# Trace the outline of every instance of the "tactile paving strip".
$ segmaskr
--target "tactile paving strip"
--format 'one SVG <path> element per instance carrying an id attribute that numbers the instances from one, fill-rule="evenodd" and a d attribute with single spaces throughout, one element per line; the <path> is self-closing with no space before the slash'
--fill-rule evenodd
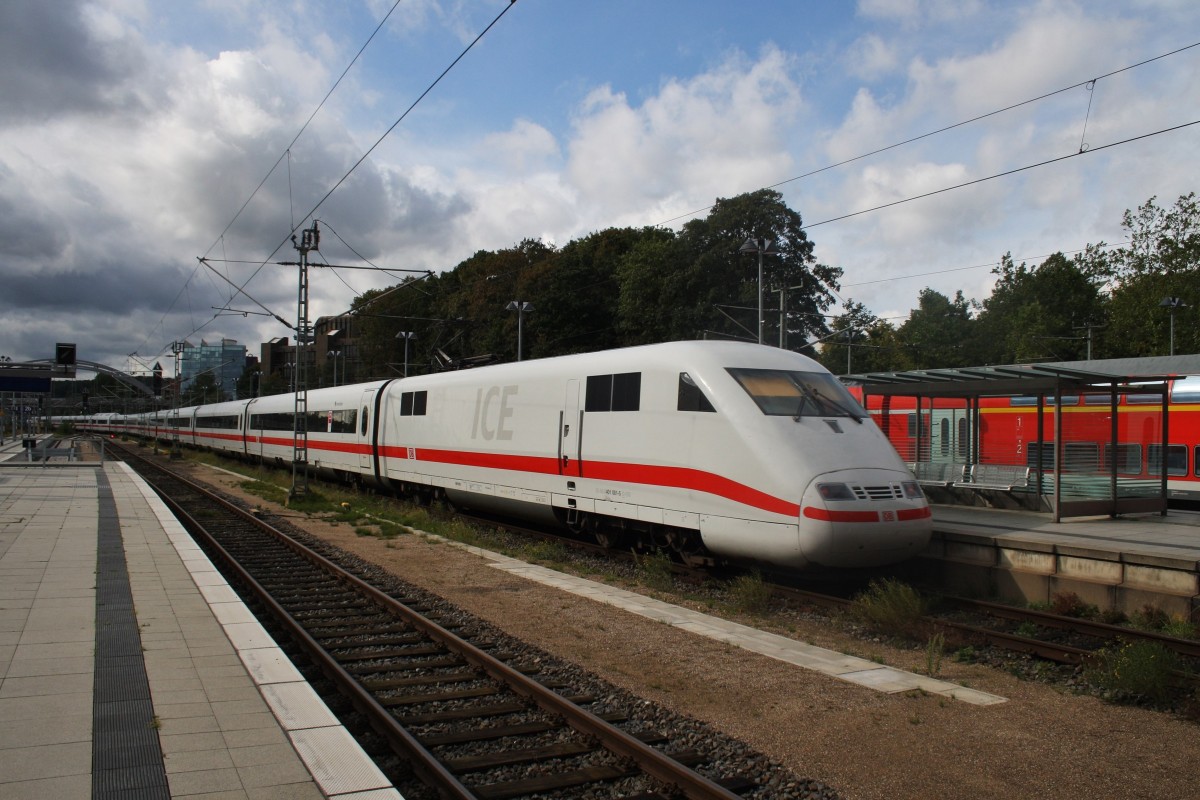
<path id="1" fill-rule="evenodd" d="M 97 470 L 99 514 L 96 598 L 96 632 L 93 725 L 93 800 L 124 798 L 169 799 L 170 794 L 158 737 L 133 602 L 117 510 L 107 475 Z"/>

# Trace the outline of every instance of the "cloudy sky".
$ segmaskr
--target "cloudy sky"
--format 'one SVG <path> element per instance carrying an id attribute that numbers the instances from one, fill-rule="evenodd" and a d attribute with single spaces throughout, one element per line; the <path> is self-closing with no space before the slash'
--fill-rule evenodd
<path id="1" fill-rule="evenodd" d="M 1030 262 L 1100 241 L 1122 242 L 1121 214 L 1156 195 L 1163 206 L 1200 187 L 1200 125 L 1159 133 L 1200 119 L 1200 19 L 1193 0 L 860 0 L 856 3 L 776 0 L 518 0 L 480 41 L 317 209 L 325 261 L 403 269 L 446 270 L 479 249 L 502 249 L 530 237 L 558 244 L 609 226 L 679 225 L 721 198 L 774 185 L 808 225 L 819 260 L 845 269 L 840 295 L 899 323 L 925 288 L 986 298 L 993 265 L 1005 251 Z M 134 370 L 168 357 L 172 340 L 235 338 L 256 354 L 258 343 L 289 332 L 272 317 L 213 310 L 271 311 L 289 320 L 296 316 L 295 270 L 265 262 L 296 259 L 288 236 L 480 32 L 509 6 L 508 0 L 399 0 L 318 0 L 4 0 L 0 5 L 0 353 L 19 361 L 52 356 L 54 342 L 77 342 L 80 358 Z M 394 283 L 401 274 L 320 270 L 312 276 L 312 316 L 343 312 L 357 292 Z M 1060 158 L 1053 163 L 875 211 L 860 211 Z M 313 112 L 389 10 L 389 19 L 315 116 Z M 982 116 L 990 116 L 898 147 L 903 141 Z M 198 264 L 207 256 L 224 277 Z"/>

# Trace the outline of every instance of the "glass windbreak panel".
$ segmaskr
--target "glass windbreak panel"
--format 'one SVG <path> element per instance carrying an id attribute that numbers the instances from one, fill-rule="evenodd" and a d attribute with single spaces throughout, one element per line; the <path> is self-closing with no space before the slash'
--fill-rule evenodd
<path id="1" fill-rule="evenodd" d="M 1035 396 L 1018 396 L 1010 398 L 1010 405 L 1014 407 L 1021 407 L 1036 406 L 1038 398 Z M 1063 395 L 1061 399 L 1061 405 L 1066 406 L 1078 405 L 1079 401 L 1079 395 Z M 1053 407 L 1055 404 L 1055 399 L 1053 395 L 1046 395 L 1043 399 L 1043 404 L 1048 407 Z"/>
<path id="2" fill-rule="evenodd" d="M 1187 476 L 1187 447 L 1183 445 L 1167 445 L 1167 476 Z M 1147 450 L 1147 472 L 1152 475 L 1161 475 L 1162 444 L 1150 444 Z"/>
<path id="3" fill-rule="evenodd" d="M 1042 443 L 1040 448 L 1041 456 L 1041 468 L 1044 470 L 1051 470 L 1054 468 L 1055 448 L 1052 442 Z M 1026 449 L 1027 466 L 1033 468 L 1037 468 L 1038 462 L 1037 463 L 1039 449 L 1037 443 L 1030 443 Z"/>
<path id="4" fill-rule="evenodd" d="M 1161 404 L 1163 400 L 1162 395 L 1158 394 L 1140 393 L 1136 394 L 1127 394 L 1123 395 L 1126 404 Z"/>
<path id="5" fill-rule="evenodd" d="M 1123 475 L 1137 475 L 1141 474 L 1142 456 L 1141 444 L 1132 443 L 1118 443 L 1117 448 L 1117 473 Z M 1112 443 L 1106 443 L 1104 447 L 1104 469 L 1109 470 L 1112 463 Z"/>
<path id="6" fill-rule="evenodd" d="M 832 417 L 848 417 L 860 420 L 868 415 L 835 377 L 827 373 L 820 373 L 771 369 L 727 368 L 730 374 L 752 398 L 764 414 L 799 417 L 809 416 Z"/>
<path id="7" fill-rule="evenodd" d="M 1064 447 L 1064 470 L 1076 472 L 1097 472 L 1099 467 L 1099 450 L 1097 442 L 1065 442 Z"/>

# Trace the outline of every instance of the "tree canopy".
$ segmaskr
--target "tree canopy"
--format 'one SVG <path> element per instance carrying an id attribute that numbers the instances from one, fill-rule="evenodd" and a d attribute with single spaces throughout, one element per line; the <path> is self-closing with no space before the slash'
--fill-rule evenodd
<path id="1" fill-rule="evenodd" d="M 559 248 L 528 238 L 502 251 L 480 251 L 446 272 L 361 296 L 354 307 L 361 320 L 361 377 L 398 374 L 404 340 L 396 338 L 399 331 L 410 332 L 410 373 L 437 369 L 439 353 L 454 358 L 489 355 L 498 360 L 516 359 L 518 322 L 522 325 L 523 357 L 532 358 L 678 339 L 713 338 L 757 339 L 759 254 L 739 252 L 746 239 L 771 239 L 778 254 L 763 254 L 764 343 L 779 344 L 781 323 L 787 348 L 812 354 L 837 373 L 1166 354 L 1173 315 L 1176 353 L 1200 350 L 1196 319 L 1200 298 L 1200 207 L 1193 192 L 1164 209 L 1153 198 L 1122 218 L 1130 243 L 1118 249 L 1097 242 L 1071 258 L 1057 252 L 1038 264 L 1016 263 L 1009 253 L 1000 259 L 991 296 L 978 300 L 922 288 L 910 316 L 894 325 L 853 300 L 846 300 L 839 315 L 830 316 L 843 270 L 820 262 L 799 212 L 787 207 L 778 191 L 762 190 L 716 201 L 707 216 L 690 221 L 677 232 L 661 228 L 612 228 L 590 233 Z M 532 305 L 521 315 L 505 310 L 513 300 Z M 1161 304 L 1164 297 L 1180 298 L 1170 313 Z"/>

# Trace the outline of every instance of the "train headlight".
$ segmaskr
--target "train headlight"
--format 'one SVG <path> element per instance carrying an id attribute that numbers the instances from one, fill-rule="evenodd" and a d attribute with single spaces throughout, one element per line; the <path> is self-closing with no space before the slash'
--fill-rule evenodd
<path id="1" fill-rule="evenodd" d="M 914 481 L 906 481 L 902 483 L 904 495 L 906 499 L 922 499 L 924 496 L 918 482 Z"/>
<path id="2" fill-rule="evenodd" d="M 847 484 L 841 483 L 819 483 L 816 488 L 821 497 L 827 501 L 851 501 L 856 499 L 853 492 Z"/>

